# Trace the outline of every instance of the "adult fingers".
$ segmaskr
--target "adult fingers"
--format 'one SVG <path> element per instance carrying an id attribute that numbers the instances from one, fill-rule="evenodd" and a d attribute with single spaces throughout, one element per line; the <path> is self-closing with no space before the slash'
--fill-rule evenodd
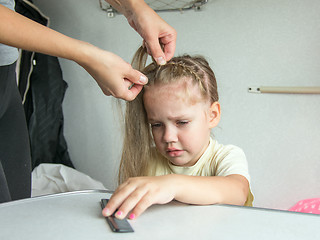
<path id="1" fill-rule="evenodd" d="M 166 60 L 169 61 L 174 55 L 175 50 L 176 46 L 176 34 L 171 34 L 167 36 L 166 36 L 159 40 L 161 41 L 161 42 L 164 46 L 164 52 Z"/>
<path id="2" fill-rule="evenodd" d="M 146 45 L 148 50 L 156 61 L 158 65 L 162 65 L 166 64 L 166 57 L 164 53 L 161 48 L 158 38 L 153 38 L 149 40 L 151 41 L 146 41 Z"/>
<path id="3" fill-rule="evenodd" d="M 130 101 L 134 99 L 139 94 L 143 87 L 143 85 L 147 83 L 148 81 L 147 77 L 140 72 L 136 70 L 131 68 L 125 75 L 124 82 L 124 91 L 122 92 L 122 96 L 118 96 L 121 98 L 125 100 Z"/>
<path id="4" fill-rule="evenodd" d="M 174 55 L 175 50 L 176 46 L 176 34 L 174 31 L 174 33 L 161 37 L 158 39 L 151 39 L 149 42 L 145 41 L 145 44 L 144 44 L 147 48 L 149 55 L 150 53 L 159 65 L 163 65 L 164 64 L 171 59 Z M 163 46 L 163 51 L 162 49 L 160 44 L 164 45 Z"/>
<path id="5" fill-rule="evenodd" d="M 130 68 L 125 74 L 125 79 L 127 79 L 131 82 L 136 84 L 145 85 L 148 81 L 147 77 L 137 70 L 136 70 L 132 68 Z"/>
<path id="6" fill-rule="evenodd" d="M 136 98 L 136 97 L 141 91 L 143 87 L 143 85 L 136 84 L 132 84 L 129 88 L 127 93 L 126 100 L 129 101 L 130 101 Z"/>

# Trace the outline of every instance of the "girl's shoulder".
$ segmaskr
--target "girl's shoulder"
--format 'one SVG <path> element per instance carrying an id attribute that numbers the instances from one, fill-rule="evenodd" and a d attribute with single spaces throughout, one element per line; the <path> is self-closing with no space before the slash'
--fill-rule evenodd
<path id="1" fill-rule="evenodd" d="M 240 147 L 230 144 L 225 145 L 223 144 L 218 143 L 218 141 L 216 140 L 212 140 L 212 145 L 210 153 L 211 157 L 215 157 L 216 160 L 221 160 L 227 158 L 242 158 L 246 159 L 246 157 L 244 151 Z"/>
<path id="2" fill-rule="evenodd" d="M 240 147 L 233 145 L 226 145 L 220 144 L 215 140 L 214 146 L 211 153 L 210 160 L 210 164 L 212 168 L 213 166 L 214 171 L 214 175 L 219 176 L 225 176 L 233 174 L 239 174 L 245 176 L 250 182 L 250 177 L 248 171 L 248 165 L 246 157 L 244 151 Z"/>

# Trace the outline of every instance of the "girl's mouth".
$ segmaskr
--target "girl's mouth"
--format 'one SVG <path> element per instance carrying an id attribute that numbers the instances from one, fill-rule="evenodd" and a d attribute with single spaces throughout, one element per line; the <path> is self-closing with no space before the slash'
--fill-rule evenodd
<path id="1" fill-rule="evenodd" d="M 184 151 L 183 150 L 173 149 L 169 149 L 168 151 L 167 149 L 167 154 L 171 157 L 178 157 L 182 155 Z"/>

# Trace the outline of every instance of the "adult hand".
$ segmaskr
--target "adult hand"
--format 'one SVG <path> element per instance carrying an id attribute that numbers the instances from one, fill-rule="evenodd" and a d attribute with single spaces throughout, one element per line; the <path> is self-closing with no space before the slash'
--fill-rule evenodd
<path id="1" fill-rule="evenodd" d="M 144 45 L 147 49 L 149 54 L 153 56 L 153 57 L 159 65 L 163 65 L 173 57 L 175 51 L 177 34 L 174 28 L 169 25 L 157 14 L 149 7 L 146 7 L 141 9 L 137 9 L 133 14 L 127 17 L 129 23 L 141 36 L 144 40 Z M 163 46 L 164 53 L 162 50 L 160 44 Z"/>
<path id="2" fill-rule="evenodd" d="M 115 97 L 130 101 L 134 99 L 139 93 L 142 89 L 144 84 L 146 84 L 148 80 L 142 73 L 132 68 L 132 66 L 128 63 L 118 56 L 110 52 L 105 51 L 87 43 L 83 42 L 86 48 L 85 53 L 85 58 L 83 55 L 81 58 L 75 59 L 96 81 L 105 95 L 111 95 Z"/>
<path id="3" fill-rule="evenodd" d="M 140 35 L 144 40 L 144 45 L 147 49 L 149 54 L 151 54 L 156 61 L 160 65 L 164 64 L 173 57 L 175 51 L 177 34 L 174 28 L 169 25 L 142 0 L 105 0 L 108 2 L 115 8 L 120 12 L 124 14 L 127 19 L 129 23 Z M 160 44 L 164 46 L 162 51 Z"/>
<path id="4" fill-rule="evenodd" d="M 72 60 L 79 64 L 95 79 L 102 90 L 105 94 L 126 100 L 133 100 L 141 90 L 143 85 L 147 83 L 147 79 L 143 74 L 138 71 L 133 69 L 130 64 L 127 63 L 115 54 L 103 50 L 85 42 L 71 38 L 35 22 L 5 7 L 0 4 L 0 14 L 1 18 L 0 25 L 0 42 L 8 45 L 27 50 L 64 58 Z"/>
<path id="5" fill-rule="evenodd" d="M 117 218 L 121 219 L 125 218 L 130 211 L 129 219 L 134 219 L 140 215 L 150 206 L 154 204 L 164 204 L 169 202 L 174 199 L 174 190 L 173 185 L 170 180 L 170 175 L 163 175 L 165 176 L 147 177 L 141 177 L 131 178 L 119 186 L 110 199 L 107 205 L 103 210 L 102 214 L 105 216 L 109 216 L 117 209 L 119 210 L 114 214 Z"/>

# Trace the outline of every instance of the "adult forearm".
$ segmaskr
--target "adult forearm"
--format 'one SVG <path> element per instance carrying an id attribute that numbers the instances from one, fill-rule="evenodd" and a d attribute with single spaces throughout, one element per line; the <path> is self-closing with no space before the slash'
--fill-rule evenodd
<path id="1" fill-rule="evenodd" d="M 72 60 L 77 60 L 80 58 L 77 49 L 82 48 L 87 44 L 83 42 L 69 37 L 68 37 L 49 28 L 31 20 L 1 5 L 0 6 L 0 42 L 7 45 L 27 50 L 65 58 Z"/>
<path id="2" fill-rule="evenodd" d="M 247 180 L 243 177 L 239 175 L 232 175 L 227 177 L 211 176 L 207 177 L 201 176 L 172 175 L 172 185 L 176 186 L 175 189 L 175 199 L 181 202 L 193 204 L 224 204 L 243 205 L 246 200 L 249 186 Z"/>
<path id="3" fill-rule="evenodd" d="M 142 10 L 146 8 L 149 8 L 147 4 L 146 4 L 144 0 L 106 0 L 106 2 L 107 2 L 114 7 L 117 11 L 121 13 L 127 18 L 131 16 L 132 14 L 140 9 Z"/>

